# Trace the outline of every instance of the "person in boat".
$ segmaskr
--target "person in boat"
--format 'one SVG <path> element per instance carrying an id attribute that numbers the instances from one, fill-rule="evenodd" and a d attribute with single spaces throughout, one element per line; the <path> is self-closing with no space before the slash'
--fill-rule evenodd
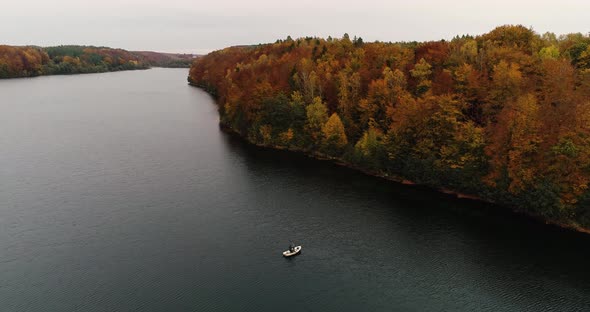
<path id="1" fill-rule="evenodd" d="M 289 247 L 289 251 L 292 252 L 294 252 L 294 246 L 292 243 Z"/>

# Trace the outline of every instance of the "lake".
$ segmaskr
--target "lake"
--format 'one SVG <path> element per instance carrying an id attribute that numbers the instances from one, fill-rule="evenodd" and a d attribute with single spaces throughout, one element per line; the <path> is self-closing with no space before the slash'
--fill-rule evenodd
<path id="1" fill-rule="evenodd" d="M 149 70 L 70 76 L 54 76 L 0 81 L 0 311 L 482 311 L 584 311 L 590 307 L 590 236 L 543 225 L 491 205 L 457 199 L 422 188 L 400 185 L 300 155 L 257 148 L 219 130 L 216 106 L 208 94 L 186 84 L 187 69 L 153 69 Z M 287 259 L 280 255 L 292 241 L 303 246 L 302 255 Z"/>

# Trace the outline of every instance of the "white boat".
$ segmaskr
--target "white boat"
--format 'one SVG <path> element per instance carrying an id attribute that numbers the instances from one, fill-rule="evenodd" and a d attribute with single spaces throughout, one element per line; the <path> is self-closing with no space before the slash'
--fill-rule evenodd
<path id="1" fill-rule="evenodd" d="M 283 252 L 283 256 L 285 257 L 289 257 L 294 256 L 300 253 L 302 248 L 302 246 L 295 246 L 291 252 L 291 250 L 287 250 Z"/>

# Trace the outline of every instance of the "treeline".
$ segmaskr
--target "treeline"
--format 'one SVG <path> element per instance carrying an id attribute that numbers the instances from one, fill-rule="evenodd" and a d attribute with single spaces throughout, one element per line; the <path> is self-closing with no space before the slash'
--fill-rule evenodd
<path id="1" fill-rule="evenodd" d="M 189 68 L 191 65 L 195 57 L 197 57 L 192 54 L 186 54 L 164 53 L 148 51 L 136 51 L 132 52 L 140 56 L 141 56 L 142 60 L 146 62 L 151 66 L 173 68 Z"/>
<path id="2" fill-rule="evenodd" d="M 89 73 L 137 69 L 145 69 L 149 67 L 148 63 L 143 62 L 140 57 L 128 51 L 119 49 L 103 48 L 80 46 L 62 46 L 42 48 L 38 47 L 25 47 L 5 46 L 0 46 L 0 78 L 29 77 L 43 75 Z"/>
<path id="3" fill-rule="evenodd" d="M 115 49 L 103 47 L 81 46 L 59 46 L 46 48 L 27 46 L 23 47 L 15 46 L 0 45 L 0 78 L 30 77 L 44 75 L 90 73 L 107 72 L 125 70 L 146 69 L 151 66 L 170 67 L 188 67 L 192 61 L 192 55 L 180 55 L 151 52 L 133 52 L 120 49 Z"/>
<path id="4" fill-rule="evenodd" d="M 360 38 L 308 38 L 280 40 L 273 44 L 229 48 L 211 53 L 197 60 L 190 69 L 189 82 L 210 92 L 218 100 L 221 123 L 256 144 L 303 151 L 309 154 L 333 157 L 356 167 L 429 185 L 474 195 L 540 216 L 552 221 L 576 225 L 590 226 L 590 193 L 588 189 L 590 178 L 590 37 L 582 34 L 556 35 L 552 33 L 539 34 L 522 26 L 506 25 L 480 36 L 460 36 L 450 41 L 389 43 L 380 42 L 366 43 Z"/>
<path id="5" fill-rule="evenodd" d="M 49 62 L 49 57 L 47 53 L 36 47 L 15 47 L 3 45 L 0 45 L 0 78 L 24 77 L 40 75 L 43 69 Z"/>

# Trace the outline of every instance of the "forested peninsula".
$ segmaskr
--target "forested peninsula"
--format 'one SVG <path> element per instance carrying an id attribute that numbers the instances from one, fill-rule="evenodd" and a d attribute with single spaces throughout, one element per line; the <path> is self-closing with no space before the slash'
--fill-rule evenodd
<path id="1" fill-rule="evenodd" d="M 0 78 L 7 78 L 30 77 L 44 75 L 56 75 L 107 72 L 125 70 L 146 69 L 152 66 L 165 67 L 189 67 L 193 60 L 193 54 L 176 54 L 140 51 L 136 52 L 104 47 L 84 46 L 58 46 L 52 47 L 16 46 L 0 45 Z"/>
<path id="2" fill-rule="evenodd" d="M 194 62 L 190 70 L 189 83 L 204 89 L 213 95 L 219 104 L 220 122 L 223 127 L 258 145 L 303 152 L 313 157 L 328 158 L 366 172 L 400 181 L 406 180 L 504 205 L 552 223 L 580 230 L 590 229 L 590 58 L 590 36 L 578 33 L 558 36 L 552 33 L 539 34 L 521 25 L 505 25 L 479 36 L 458 36 L 449 41 L 387 43 L 383 42 L 366 43 L 360 38 L 307 38 L 279 40 L 273 44 L 232 47 L 210 53 Z"/>

